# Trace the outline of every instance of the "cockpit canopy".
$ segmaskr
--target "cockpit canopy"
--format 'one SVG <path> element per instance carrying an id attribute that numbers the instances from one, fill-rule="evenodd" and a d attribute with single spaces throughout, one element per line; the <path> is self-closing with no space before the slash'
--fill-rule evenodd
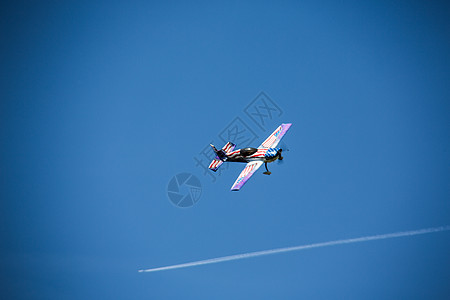
<path id="1" fill-rule="evenodd" d="M 249 148 L 244 148 L 240 150 L 240 154 L 245 157 L 249 156 L 257 152 L 257 150 L 259 149 L 255 148 L 247 147 Z"/>

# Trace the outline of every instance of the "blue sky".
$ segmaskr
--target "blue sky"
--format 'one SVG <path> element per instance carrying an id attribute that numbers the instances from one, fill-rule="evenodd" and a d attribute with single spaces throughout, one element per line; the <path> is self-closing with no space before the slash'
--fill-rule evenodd
<path id="1" fill-rule="evenodd" d="M 450 294 L 450 237 L 448 232 L 303 251 L 164 272 L 141 274 L 137 270 L 239 253 L 450 224 L 450 147 L 449 98 L 450 45 L 449 6 L 441 3 L 410 2 L 311 1 L 159 3 L 145 2 L 53 2 L 1 4 L 1 92 L 0 112 L 1 164 L 0 253 L 1 277 L 0 294 L 7 299 L 222 299 L 400 299 L 447 299 Z M 210 141 L 222 147 L 218 134 L 237 116 L 257 131 L 258 138 L 252 146 L 257 146 L 280 122 L 294 123 L 284 140 L 289 149 L 283 164 L 270 164 L 272 176 L 265 176 L 260 169 L 239 193 L 228 191 L 244 165 L 231 164 L 214 183 L 193 160 Z M 179 172 L 190 172 L 200 179 L 203 189 L 199 203 L 183 210 L 169 203 L 166 188 L 171 178 Z M 272 119 L 264 132 L 245 116 L 244 108 L 263 90 L 284 112 Z"/>

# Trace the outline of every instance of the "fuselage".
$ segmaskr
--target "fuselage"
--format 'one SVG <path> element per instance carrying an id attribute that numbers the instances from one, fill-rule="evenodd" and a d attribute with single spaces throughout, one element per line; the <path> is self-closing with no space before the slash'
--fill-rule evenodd
<path id="1" fill-rule="evenodd" d="M 240 149 L 230 152 L 226 157 L 226 161 L 231 162 L 241 162 L 246 163 L 254 161 L 272 162 L 280 158 L 282 150 L 279 148 L 258 148 L 260 149 L 252 148 L 244 148 Z"/>

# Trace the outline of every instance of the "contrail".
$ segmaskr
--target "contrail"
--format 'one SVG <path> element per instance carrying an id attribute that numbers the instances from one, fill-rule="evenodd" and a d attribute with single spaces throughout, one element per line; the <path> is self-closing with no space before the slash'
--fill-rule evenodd
<path id="1" fill-rule="evenodd" d="M 280 248 L 233 255 L 209 259 L 174 265 L 140 270 L 137 272 L 153 272 L 160 271 L 183 268 L 229 261 L 274 254 L 295 251 L 338 245 L 355 243 L 378 240 L 425 234 L 450 230 L 450 226 L 443 226 L 439 227 L 429 228 L 424 229 L 377 235 L 356 238 L 337 240 L 326 242 L 304 245 Z"/>

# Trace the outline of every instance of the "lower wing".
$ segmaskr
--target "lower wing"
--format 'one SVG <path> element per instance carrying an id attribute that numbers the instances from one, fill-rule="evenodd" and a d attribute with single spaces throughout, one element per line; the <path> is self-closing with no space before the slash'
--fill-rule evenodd
<path id="1" fill-rule="evenodd" d="M 239 191 L 240 189 L 248 180 L 263 163 L 262 161 L 253 161 L 255 162 L 251 162 L 247 163 L 243 171 L 242 171 L 237 179 L 231 188 L 232 191 Z"/>

